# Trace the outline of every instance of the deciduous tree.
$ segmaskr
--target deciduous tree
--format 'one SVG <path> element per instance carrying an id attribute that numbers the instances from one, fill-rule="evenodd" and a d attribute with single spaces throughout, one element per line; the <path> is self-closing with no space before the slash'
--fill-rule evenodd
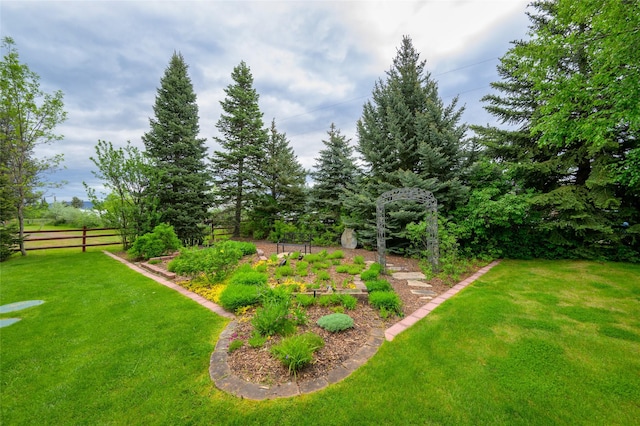
<path id="1" fill-rule="evenodd" d="M 54 169 L 62 160 L 62 154 L 47 158 L 36 158 L 35 150 L 37 146 L 61 140 L 62 136 L 55 133 L 55 128 L 66 119 L 63 102 L 63 95 L 60 90 L 50 94 L 42 92 L 39 82 L 40 77 L 25 64 L 21 63 L 13 38 L 5 37 L 1 46 L 5 53 L 0 64 L 0 147 L 2 151 L 0 169 L 2 183 L 8 185 L 1 193 L 3 203 L 14 213 L 18 221 L 20 248 L 22 254 L 26 255 L 23 241 L 25 208 L 30 203 L 41 199 L 35 190 L 43 185 L 43 173 Z"/>

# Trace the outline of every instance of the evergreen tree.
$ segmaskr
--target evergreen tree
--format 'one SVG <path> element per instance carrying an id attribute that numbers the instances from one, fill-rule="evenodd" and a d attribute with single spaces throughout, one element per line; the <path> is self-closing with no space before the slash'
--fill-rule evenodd
<path id="1" fill-rule="evenodd" d="M 493 86 L 504 91 L 504 98 L 488 97 L 490 111 L 505 121 L 516 120 L 522 125 L 516 132 L 488 128 L 479 131 L 495 160 L 506 160 L 511 174 L 524 189 L 531 188 L 539 193 L 533 200 L 533 207 L 542 217 L 539 228 L 557 247 L 564 247 L 565 255 L 594 257 L 628 258 L 637 256 L 639 226 L 638 194 L 621 173 L 633 160 L 634 150 L 638 149 L 640 122 L 640 106 L 636 100 L 640 93 L 640 72 L 637 66 L 628 66 L 640 62 L 640 51 L 635 45 L 640 17 L 638 9 L 625 7 L 622 2 L 595 1 L 589 2 L 534 1 L 528 41 L 518 41 L 502 59 L 500 71 L 504 81 Z M 620 226 L 624 221 L 632 225 L 625 234 Z M 622 247 L 618 241 L 627 241 Z"/>
<path id="2" fill-rule="evenodd" d="M 151 130 L 143 136 L 146 152 L 154 166 L 157 184 L 149 195 L 156 198 L 161 221 L 171 224 L 179 238 L 186 246 L 200 243 L 204 237 L 202 225 L 207 216 L 207 212 L 212 203 L 210 188 L 210 174 L 205 163 L 206 152 L 205 139 L 199 138 L 199 121 L 196 97 L 188 72 L 188 67 L 180 53 L 173 53 L 158 90 L 154 107 L 155 118 L 150 120 Z"/>
<path id="3" fill-rule="evenodd" d="M 329 221 L 335 223 L 340 223 L 347 186 L 354 184 L 358 172 L 353 155 L 353 150 L 349 141 L 332 122 L 330 128 L 327 132 L 329 139 L 322 141 L 325 147 L 320 151 L 315 163 L 314 170 L 311 175 L 315 183 L 310 192 L 310 206 L 316 213 L 320 221 L 324 222 Z"/>
<path id="4" fill-rule="evenodd" d="M 265 147 L 265 158 L 261 165 L 260 172 L 265 192 L 257 196 L 251 214 L 254 224 L 254 229 L 259 231 L 259 235 L 266 235 L 271 231 L 276 220 L 294 219 L 304 211 L 306 203 L 306 172 L 298 161 L 289 141 L 284 133 L 278 133 L 274 119 L 271 125 Z"/>
<path id="5" fill-rule="evenodd" d="M 421 61 L 409 37 L 405 36 L 385 80 L 376 81 L 371 100 L 365 103 L 361 119 L 357 122 L 358 140 L 357 148 L 364 162 L 366 177 L 363 181 L 369 188 L 356 187 L 351 193 L 349 204 L 352 224 L 361 229 L 360 235 L 369 238 L 375 235 L 375 211 L 364 211 L 356 205 L 363 203 L 354 201 L 364 195 L 375 198 L 365 205 L 374 204 L 377 197 L 386 191 L 398 187 L 416 187 L 433 192 L 439 202 L 439 209 L 445 212 L 453 210 L 466 197 L 466 189 L 460 181 L 463 141 L 467 127 L 459 123 L 463 109 L 457 107 L 457 97 L 448 105 L 444 105 L 438 94 L 437 84 L 425 70 L 425 61 Z M 421 206 L 411 206 L 406 202 L 400 209 L 389 209 L 388 234 L 392 239 L 403 240 L 404 229 L 407 223 L 422 220 L 424 212 Z M 393 240 L 388 247 L 395 245 Z"/>
<path id="6" fill-rule="evenodd" d="M 249 68 L 244 61 L 234 68 L 231 76 L 234 82 L 225 89 L 226 97 L 221 103 L 223 112 L 216 125 L 222 136 L 214 138 L 222 149 L 214 152 L 211 160 L 214 168 L 216 189 L 219 203 L 223 205 L 227 205 L 234 211 L 233 236 L 240 236 L 240 224 L 243 216 L 248 210 L 256 195 L 264 193 L 265 188 L 259 172 L 266 155 L 265 150 L 265 145 L 267 141 L 267 133 L 262 120 L 263 115 L 259 108 L 258 102 L 259 96 L 253 86 L 253 78 Z"/>

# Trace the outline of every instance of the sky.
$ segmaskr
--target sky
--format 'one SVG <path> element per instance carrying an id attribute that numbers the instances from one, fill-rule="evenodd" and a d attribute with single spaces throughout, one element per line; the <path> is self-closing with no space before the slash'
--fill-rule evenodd
<path id="1" fill-rule="evenodd" d="M 199 107 L 200 137 L 205 138 L 210 154 L 221 148 L 213 141 L 219 134 L 216 125 L 234 67 L 244 61 L 250 68 L 266 128 L 274 118 L 278 132 L 285 133 L 303 168 L 312 170 L 332 122 L 354 146 L 357 141 L 356 124 L 377 80 L 385 78 L 404 36 L 409 36 L 432 78 L 437 82 L 441 99 L 447 105 L 458 95 L 459 105 L 464 106 L 463 124 L 498 124 L 484 109 L 480 99 L 491 92 L 490 82 L 500 81 L 495 68 L 514 40 L 527 39 L 527 0 L 491 0 L 279 1 L 149 1 L 145 0 L 113 1 L 1 1 L 0 6 L 0 37 L 13 37 L 21 60 L 40 76 L 41 89 L 48 93 L 62 90 L 68 119 L 56 128 L 63 140 L 37 148 L 37 157 L 64 153 L 64 168 L 45 178 L 54 181 L 67 181 L 62 187 L 46 189 L 46 201 L 69 201 L 74 197 L 87 200 L 84 182 L 101 193 L 104 186 L 91 173 L 97 169 L 91 160 L 98 140 L 107 140 L 120 147 L 128 141 L 143 150 L 142 136 L 149 130 L 158 87 L 174 51 L 182 54 L 187 64 Z"/>

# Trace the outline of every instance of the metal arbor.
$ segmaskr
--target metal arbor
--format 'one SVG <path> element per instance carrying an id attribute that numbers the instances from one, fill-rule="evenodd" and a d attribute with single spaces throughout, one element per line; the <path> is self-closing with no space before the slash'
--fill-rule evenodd
<path id="1" fill-rule="evenodd" d="M 377 243 L 378 261 L 384 272 L 386 269 L 386 238 L 385 234 L 386 226 L 386 212 L 385 208 L 386 204 L 394 201 L 411 200 L 424 204 L 426 211 L 426 230 L 428 259 L 434 271 L 438 271 L 438 260 L 439 256 L 438 239 L 437 208 L 437 201 L 431 192 L 417 188 L 396 188 L 382 194 L 376 201 L 377 233 Z"/>

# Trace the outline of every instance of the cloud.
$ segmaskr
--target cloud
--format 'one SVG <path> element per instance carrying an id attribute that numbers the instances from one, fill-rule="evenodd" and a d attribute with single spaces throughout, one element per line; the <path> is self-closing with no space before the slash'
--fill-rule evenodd
<path id="1" fill-rule="evenodd" d="M 215 125 L 220 116 L 225 87 L 232 83 L 231 72 L 244 59 L 252 73 L 266 127 L 274 117 L 279 131 L 286 133 L 303 167 L 311 169 L 332 121 L 355 144 L 357 121 L 377 79 L 384 78 L 404 34 L 410 36 L 435 79 L 446 103 L 459 93 L 461 103 L 466 104 L 465 121 L 480 125 L 491 119 L 483 110 L 479 99 L 489 91 L 489 83 L 497 79 L 495 67 L 513 39 L 526 36 L 525 1 L 459 0 L 403 1 L 180 1 L 2 1 L 0 20 L 0 35 L 14 37 L 22 61 L 40 76 L 44 91 L 63 90 L 69 119 L 57 129 L 66 136 L 62 142 L 45 149 L 65 153 L 66 169 L 56 175 L 72 183 L 56 191 L 58 199 L 85 198 L 82 180 L 91 181 L 93 147 L 100 138 L 123 146 L 127 140 L 142 148 L 141 136 L 147 131 L 158 86 L 174 50 L 183 53 L 198 99 L 201 135 L 212 152 L 216 147 L 213 137 L 218 135 Z"/>

